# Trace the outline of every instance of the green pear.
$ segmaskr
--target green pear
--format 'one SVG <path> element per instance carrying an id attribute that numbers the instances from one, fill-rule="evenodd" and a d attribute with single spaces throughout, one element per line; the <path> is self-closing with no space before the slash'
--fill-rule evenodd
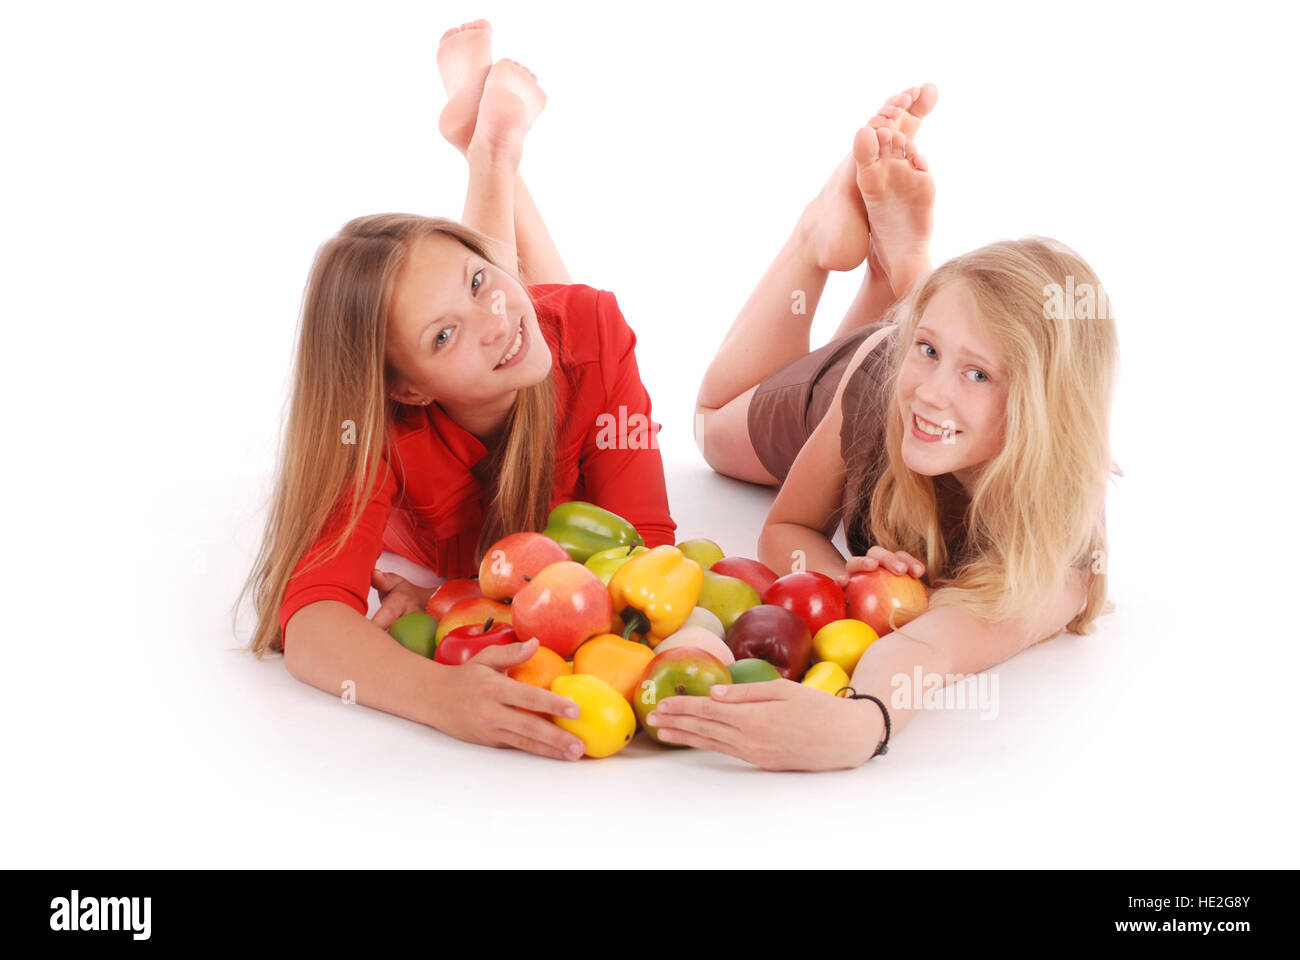
<path id="1" fill-rule="evenodd" d="M 722 623 L 724 630 L 729 631 L 736 620 L 745 611 L 761 604 L 762 600 L 757 590 L 744 581 L 737 578 L 714 573 L 706 570 L 704 574 L 704 581 L 696 605 L 713 613 Z"/>
<path id="2" fill-rule="evenodd" d="M 716 562 L 723 559 L 725 555 L 720 546 L 711 540 L 700 538 L 680 542 L 677 547 L 685 556 L 699 564 L 702 569 L 706 571 Z"/>

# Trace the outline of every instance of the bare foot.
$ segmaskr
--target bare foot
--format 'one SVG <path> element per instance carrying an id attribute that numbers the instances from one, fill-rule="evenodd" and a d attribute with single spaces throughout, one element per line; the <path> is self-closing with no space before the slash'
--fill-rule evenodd
<path id="1" fill-rule="evenodd" d="M 858 132 L 853 144 L 853 153 L 857 166 L 856 181 L 866 207 L 874 250 L 888 276 L 895 295 L 902 298 L 918 278 L 930 271 L 929 249 L 935 188 L 927 163 L 904 134 L 887 126 L 873 127 L 869 125 Z"/>
<path id="2" fill-rule="evenodd" d="M 491 28 L 487 21 L 480 19 L 449 30 L 442 36 L 436 56 L 438 70 L 449 99 L 439 118 L 439 132 L 464 154 L 472 137 L 482 91 L 491 66 Z"/>
<path id="3" fill-rule="evenodd" d="M 866 259 L 869 251 L 869 233 L 866 208 L 856 182 L 856 165 L 852 156 L 848 156 L 837 167 L 818 195 L 805 209 L 800 219 L 798 229 L 808 252 L 821 270 L 852 271 Z"/>
<path id="4" fill-rule="evenodd" d="M 870 248 L 867 212 L 860 189 L 856 181 L 858 162 L 851 152 L 838 166 L 818 196 L 806 209 L 801 225 L 812 254 L 820 268 L 827 270 L 846 271 L 854 269 L 866 259 Z M 867 125 L 873 129 L 886 128 L 903 132 L 909 138 L 914 137 L 924 116 L 933 110 L 938 98 L 937 87 L 930 82 L 920 87 L 911 87 L 889 98 Z M 881 265 L 875 262 L 872 269 L 878 271 Z"/>
<path id="5" fill-rule="evenodd" d="M 923 118 L 933 110 L 938 98 L 938 88 L 932 83 L 927 83 L 919 87 L 911 87 L 888 99 L 868 125 L 878 128 L 886 126 L 895 131 L 900 132 L 910 140 L 914 140 Z"/>
<path id="6" fill-rule="evenodd" d="M 484 84 L 473 134 L 466 153 L 473 151 L 493 160 L 501 160 L 518 164 L 525 135 L 545 105 L 546 95 L 537 84 L 535 75 L 514 60 L 502 59 L 493 65 Z"/>

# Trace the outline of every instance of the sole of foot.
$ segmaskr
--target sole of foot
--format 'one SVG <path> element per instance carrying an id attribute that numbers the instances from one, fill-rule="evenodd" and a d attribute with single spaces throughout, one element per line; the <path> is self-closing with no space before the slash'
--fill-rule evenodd
<path id="1" fill-rule="evenodd" d="M 486 151 L 493 158 L 506 157 L 518 162 L 524 137 L 546 104 L 546 96 L 538 84 L 535 75 L 520 63 L 508 59 L 501 59 L 491 67 L 484 84 L 470 147 Z"/>
<path id="2" fill-rule="evenodd" d="M 472 137 L 484 85 L 491 68 L 491 26 L 486 20 L 476 20 L 447 31 L 442 37 L 436 56 L 438 71 L 448 96 L 448 102 L 440 114 L 438 124 L 440 134 L 464 154 Z"/>
<path id="3" fill-rule="evenodd" d="M 853 155 L 856 165 L 856 183 L 865 205 L 875 253 L 899 296 L 909 288 L 917 272 L 928 272 L 935 186 L 926 159 L 917 152 L 907 136 L 890 128 L 868 126 L 859 131 L 854 140 Z"/>

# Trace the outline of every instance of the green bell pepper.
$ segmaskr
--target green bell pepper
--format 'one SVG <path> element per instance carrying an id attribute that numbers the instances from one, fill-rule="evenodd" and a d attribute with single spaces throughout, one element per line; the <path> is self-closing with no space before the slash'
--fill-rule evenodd
<path id="1" fill-rule="evenodd" d="M 550 512 L 544 534 L 559 543 L 577 563 L 585 563 L 594 553 L 616 547 L 644 546 L 644 541 L 632 524 L 613 513 L 593 504 L 581 501 L 570 501 L 558 505 Z"/>

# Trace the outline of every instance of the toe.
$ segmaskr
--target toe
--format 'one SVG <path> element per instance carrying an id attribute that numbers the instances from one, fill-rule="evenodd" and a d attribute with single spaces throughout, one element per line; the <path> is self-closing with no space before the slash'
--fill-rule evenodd
<path id="1" fill-rule="evenodd" d="M 865 166 L 873 163 L 879 159 L 881 152 L 877 128 L 870 125 L 859 130 L 855 136 L 853 144 L 853 154 L 855 162 L 860 166 Z"/>
<path id="2" fill-rule="evenodd" d="M 928 162 L 922 154 L 914 152 L 910 158 L 912 165 L 916 170 L 925 172 L 930 169 Z"/>
<path id="3" fill-rule="evenodd" d="M 919 117 L 924 116 L 934 109 L 938 96 L 938 90 L 935 84 L 927 82 L 919 89 L 915 100 L 910 108 L 910 112 Z"/>
<path id="4" fill-rule="evenodd" d="M 896 120 L 904 114 L 904 110 L 898 106 L 886 105 L 869 121 L 869 125 L 876 127 L 889 124 Z"/>

